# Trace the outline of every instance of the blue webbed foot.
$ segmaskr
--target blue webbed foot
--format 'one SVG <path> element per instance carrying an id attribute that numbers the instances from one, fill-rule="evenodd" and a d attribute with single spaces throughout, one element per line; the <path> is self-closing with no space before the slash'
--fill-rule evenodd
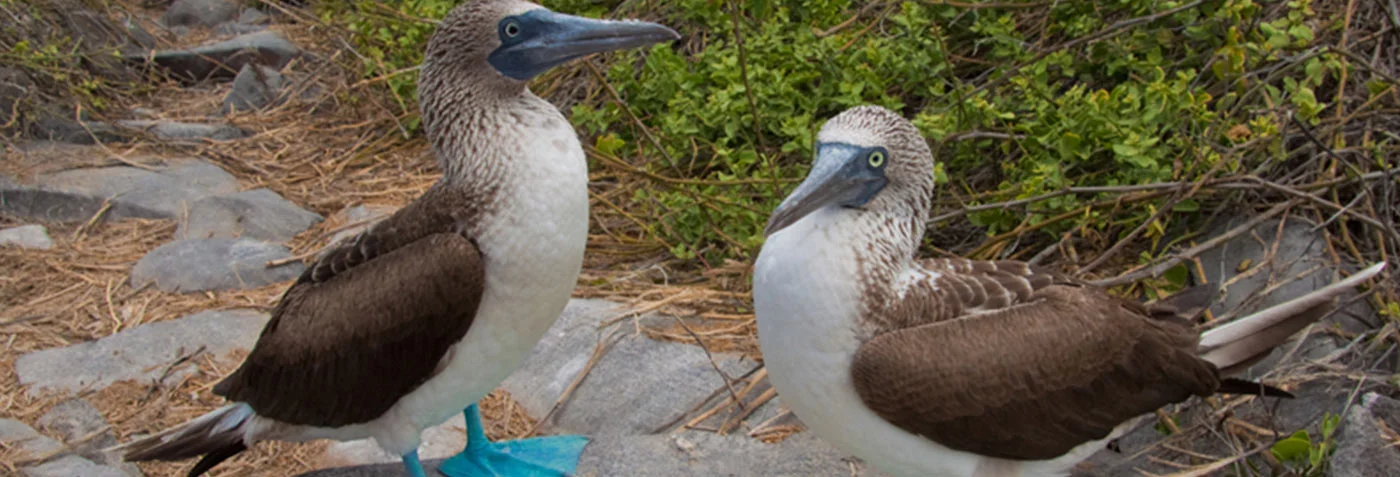
<path id="1" fill-rule="evenodd" d="M 403 462 L 410 477 L 426 477 L 425 473 L 416 450 L 414 450 L 403 456 L 402 457 Z"/>
<path id="2" fill-rule="evenodd" d="M 468 440 L 466 448 L 460 453 L 443 462 L 439 467 L 439 472 L 448 477 L 486 477 L 491 476 L 514 477 L 555 477 L 568 476 L 574 473 L 580 456 L 588 441 L 587 437 L 575 435 L 551 436 L 500 442 L 490 442 L 484 435 L 477 406 L 473 404 L 464 411 L 466 419 Z"/>

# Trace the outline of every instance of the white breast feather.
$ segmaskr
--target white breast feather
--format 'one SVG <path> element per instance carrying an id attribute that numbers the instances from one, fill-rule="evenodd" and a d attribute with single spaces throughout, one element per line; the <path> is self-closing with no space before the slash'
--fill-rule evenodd
<path id="1" fill-rule="evenodd" d="M 865 406 L 855 390 L 849 369 L 861 341 L 858 324 L 860 284 L 855 277 L 857 263 L 850 242 L 863 231 L 835 226 L 844 211 L 819 211 L 768 238 L 755 265 L 754 293 L 759 339 L 770 380 L 783 400 L 811 431 L 835 446 L 890 474 L 904 476 L 968 477 L 1039 477 L 1062 476 L 1076 463 L 1101 448 L 1103 441 L 1085 443 L 1064 457 L 1050 461 L 1010 462 L 956 451 L 892 425 Z M 894 295 L 904 299 L 917 282 L 939 279 L 941 273 L 915 266 L 901 273 Z"/>

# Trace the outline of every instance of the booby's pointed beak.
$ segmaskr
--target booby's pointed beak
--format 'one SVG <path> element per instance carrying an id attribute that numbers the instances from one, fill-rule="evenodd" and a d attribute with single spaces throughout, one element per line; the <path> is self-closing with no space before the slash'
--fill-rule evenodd
<path id="1" fill-rule="evenodd" d="M 630 20 L 617 21 L 592 19 L 557 13 L 542 8 L 501 20 L 497 30 L 503 44 L 489 55 L 488 61 L 505 75 L 518 80 L 527 80 L 553 67 L 574 59 L 591 54 L 639 47 L 679 39 L 680 35 L 671 28 L 655 23 Z"/>
<path id="2" fill-rule="evenodd" d="M 765 238 L 795 223 L 810 214 L 827 206 L 862 207 L 889 183 L 883 171 L 889 155 L 883 148 L 863 148 L 847 144 L 829 143 L 819 145 L 816 162 L 806 179 L 774 210 L 764 231 Z M 872 154 L 881 154 L 878 164 L 872 160 Z"/>

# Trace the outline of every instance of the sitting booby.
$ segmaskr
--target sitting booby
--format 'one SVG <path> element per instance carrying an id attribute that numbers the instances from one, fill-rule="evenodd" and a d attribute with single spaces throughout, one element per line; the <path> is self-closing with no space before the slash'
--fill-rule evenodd
<path id="1" fill-rule="evenodd" d="M 889 110 L 864 105 L 841 113 L 820 128 L 815 162 L 808 176 L 772 213 L 754 273 L 754 295 L 760 346 L 773 386 L 791 410 L 819 437 L 893 475 L 957 477 L 1061 476 L 1128 427 L 1128 421 L 1166 405 L 1219 392 L 1285 395 L 1280 389 L 1226 377 L 1252 363 L 1333 307 L 1333 298 L 1381 272 L 1381 263 L 1313 293 L 1199 334 L 1188 319 L 1207 305 L 1212 291 L 1198 286 L 1150 305 L 1111 296 L 1104 290 L 1015 261 L 916 258 L 935 186 L 931 150 L 912 124 Z"/>
<path id="2" fill-rule="evenodd" d="M 421 431 L 464 411 L 469 442 L 464 450 L 437 469 L 448 476 L 508 476 L 568 475 L 587 440 L 578 436 L 559 436 L 491 444 L 484 435 L 475 403 L 515 370 L 566 305 L 581 268 L 588 227 L 587 161 L 573 128 L 557 108 L 529 92 L 526 82 L 549 68 L 589 54 L 648 45 L 680 38 L 674 30 L 651 22 L 595 20 L 560 14 L 519 0 L 481 0 L 458 6 L 445 18 L 429 42 L 419 80 L 420 108 L 427 135 L 444 175 L 419 198 L 349 242 L 326 253 L 286 291 L 252 351 L 239 368 L 213 388 L 232 403 L 176 428 L 124 446 L 126 460 L 175 460 L 203 456 L 188 474 L 198 475 L 260 440 L 373 439 L 382 447 L 401 456 L 411 476 L 425 477 L 417 452 Z"/>

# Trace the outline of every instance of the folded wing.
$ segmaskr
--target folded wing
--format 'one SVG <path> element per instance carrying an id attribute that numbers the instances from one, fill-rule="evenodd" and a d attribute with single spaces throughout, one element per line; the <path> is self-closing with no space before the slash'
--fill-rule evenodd
<path id="1" fill-rule="evenodd" d="M 452 345 L 460 341 L 472 324 L 484 289 L 485 275 L 481 253 L 469 239 L 451 230 L 455 218 L 421 213 L 417 207 L 403 210 L 357 239 L 328 253 L 287 291 L 256 345 L 241 367 L 214 388 L 216 393 L 251 406 L 258 415 L 293 424 L 333 427 L 372 421 L 434 375 Z"/>
<path id="2" fill-rule="evenodd" d="M 1188 322 L 1170 311 L 1179 307 L 1151 307 L 1114 297 L 1098 289 L 1035 273 L 1023 265 L 1016 267 L 988 262 L 936 261 L 925 264 L 931 272 L 927 282 L 910 288 L 901 302 L 893 304 L 886 312 L 925 315 L 886 318 L 885 323 L 906 323 L 912 326 L 883 330 L 858 349 L 851 371 L 858 393 L 869 408 L 894 425 L 954 449 L 1007 459 L 1042 460 L 1061 456 L 1079 444 L 1106 437 L 1118 424 L 1167 404 L 1215 392 L 1221 382 L 1217 368 L 1195 356 L 1198 337 Z M 938 306 L 906 306 L 920 302 L 945 302 Z M 927 294 L 941 294 L 940 300 L 927 300 Z"/>

